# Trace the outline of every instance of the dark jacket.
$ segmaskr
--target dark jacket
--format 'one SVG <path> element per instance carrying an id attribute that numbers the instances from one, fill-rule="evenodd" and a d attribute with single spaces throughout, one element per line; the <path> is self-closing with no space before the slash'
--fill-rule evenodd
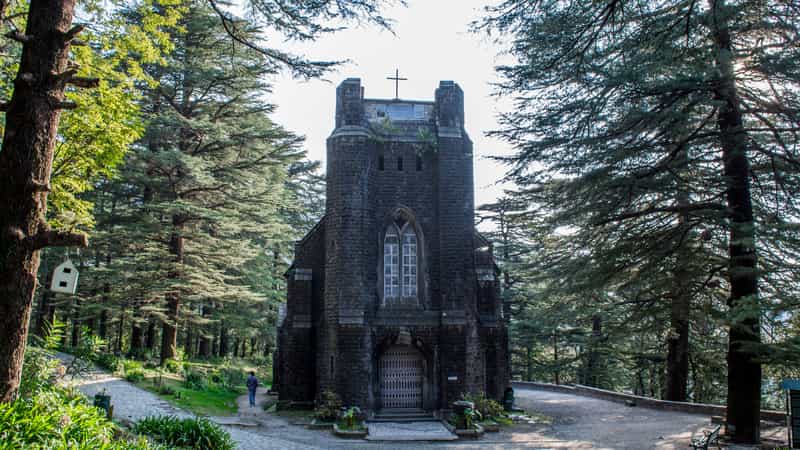
<path id="1" fill-rule="evenodd" d="M 251 375 L 247 378 L 246 385 L 249 391 L 255 391 L 258 386 L 258 380 L 255 376 Z"/>

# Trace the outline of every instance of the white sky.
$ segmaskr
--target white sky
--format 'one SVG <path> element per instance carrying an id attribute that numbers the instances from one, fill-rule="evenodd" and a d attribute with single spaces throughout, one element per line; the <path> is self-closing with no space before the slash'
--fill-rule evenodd
<path id="1" fill-rule="evenodd" d="M 501 141 L 485 137 L 483 133 L 497 128 L 497 112 L 508 108 L 490 95 L 492 91 L 491 83 L 497 80 L 494 70 L 499 49 L 485 38 L 468 32 L 468 23 L 480 16 L 485 0 L 409 0 L 406 8 L 399 7 L 386 11 L 386 16 L 395 20 L 394 35 L 374 27 L 364 27 L 342 31 L 325 37 L 314 43 L 283 43 L 280 48 L 318 60 L 351 60 L 326 77 L 329 81 L 314 80 L 309 82 L 291 79 L 288 74 L 274 81 L 274 91 L 269 100 L 279 107 L 273 117 L 277 123 L 298 134 L 306 136 L 306 148 L 310 159 L 325 161 L 325 140 L 334 127 L 335 103 L 335 88 L 344 79 L 350 77 L 360 78 L 367 98 L 394 98 L 394 81 L 386 80 L 398 67 L 401 76 L 410 80 L 400 82 L 400 99 L 433 100 L 434 92 L 440 80 L 454 80 L 462 87 L 465 97 L 465 126 L 475 145 L 475 205 L 493 201 L 503 191 L 496 183 L 504 173 L 503 166 L 486 159 L 487 155 L 507 154 L 512 150 Z"/>

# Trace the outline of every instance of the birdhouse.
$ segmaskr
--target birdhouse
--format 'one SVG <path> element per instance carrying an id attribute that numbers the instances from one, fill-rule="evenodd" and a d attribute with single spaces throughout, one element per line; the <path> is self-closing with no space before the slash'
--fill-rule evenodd
<path id="1" fill-rule="evenodd" d="M 50 288 L 51 291 L 56 292 L 70 294 L 74 294 L 76 290 L 79 273 L 72 262 L 67 260 L 55 267 Z"/>

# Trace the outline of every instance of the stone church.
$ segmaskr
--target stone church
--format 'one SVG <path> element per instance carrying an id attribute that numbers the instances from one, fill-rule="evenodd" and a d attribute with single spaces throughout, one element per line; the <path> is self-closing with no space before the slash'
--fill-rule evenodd
<path id="1" fill-rule="evenodd" d="M 454 81 L 441 81 L 432 101 L 366 98 L 359 79 L 349 78 L 336 89 L 335 128 L 327 140 L 327 200 L 325 217 L 296 244 L 294 262 L 287 273 L 288 301 L 280 317 L 273 383 L 282 404 L 309 405 L 328 389 L 338 393 L 344 404 L 358 406 L 372 414 L 384 410 L 441 411 L 466 392 L 484 392 L 498 400 L 509 383 L 508 338 L 491 244 L 474 229 L 473 145 L 465 130 L 463 92 Z"/>

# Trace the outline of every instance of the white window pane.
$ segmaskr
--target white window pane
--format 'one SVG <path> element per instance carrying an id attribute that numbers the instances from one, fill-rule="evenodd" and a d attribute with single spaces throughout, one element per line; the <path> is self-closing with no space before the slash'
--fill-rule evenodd
<path id="1" fill-rule="evenodd" d="M 403 233 L 402 239 L 403 247 L 402 246 L 403 260 L 402 269 L 403 275 L 402 292 L 404 297 L 411 297 L 417 295 L 417 241 L 416 236 L 410 228 Z"/>

